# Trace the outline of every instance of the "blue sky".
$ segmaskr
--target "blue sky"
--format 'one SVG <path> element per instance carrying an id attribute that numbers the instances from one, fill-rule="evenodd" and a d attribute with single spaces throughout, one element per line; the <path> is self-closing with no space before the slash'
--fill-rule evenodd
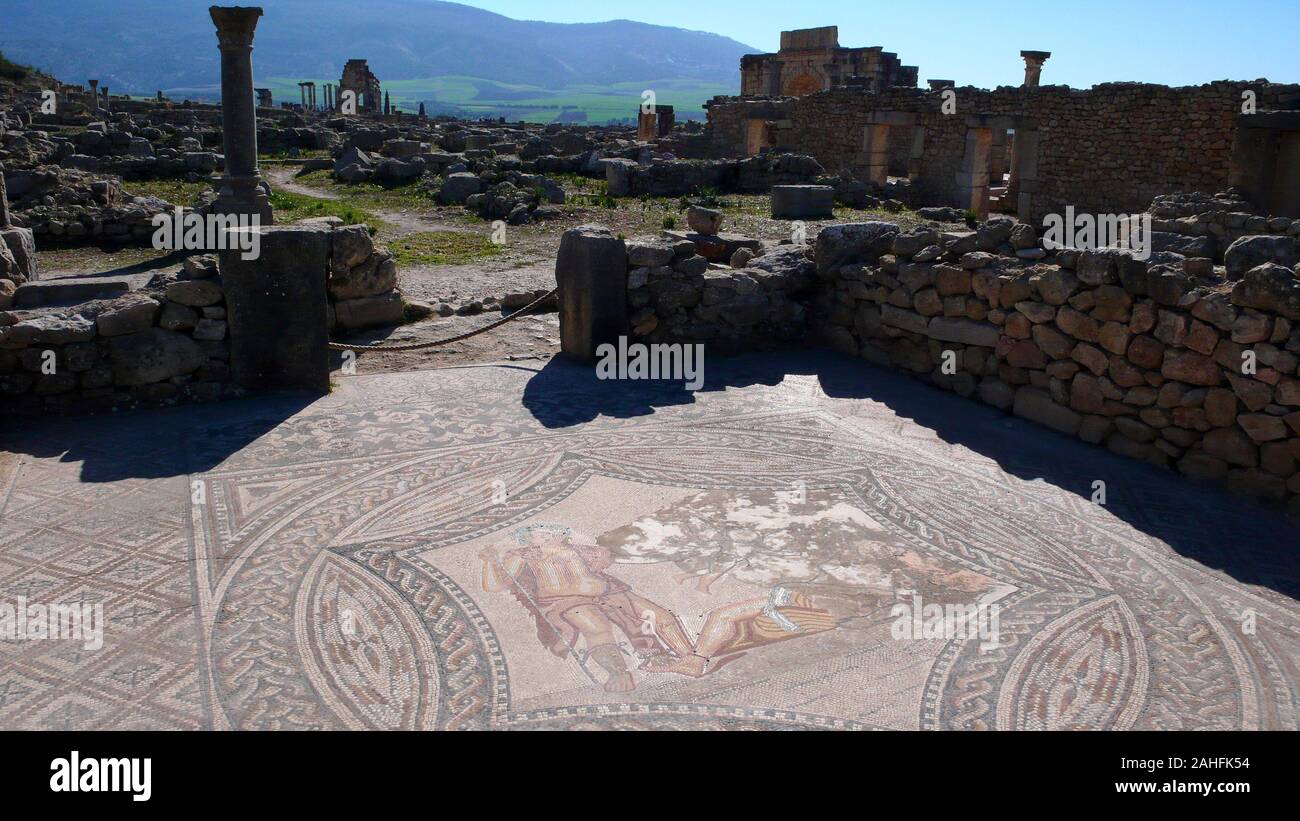
<path id="1" fill-rule="evenodd" d="M 1280 82 L 1300 82 L 1300 0 L 1090 0 L 1008 0 L 975 3 L 970 0 L 803 0 L 607 0 L 464 0 L 468 4 L 516 18 L 557 22 L 597 22 L 620 18 L 723 34 L 766 52 L 778 49 L 780 30 L 838 24 L 841 46 L 881 46 L 898 54 L 905 64 L 920 66 L 920 78 L 944 78 L 982 87 L 1021 83 L 1023 76 L 1022 48 L 1054 52 L 1044 70 L 1043 82 L 1085 87 L 1101 82 L 1130 80 L 1175 85 L 1197 84 L 1222 79 L 1268 79 Z"/>

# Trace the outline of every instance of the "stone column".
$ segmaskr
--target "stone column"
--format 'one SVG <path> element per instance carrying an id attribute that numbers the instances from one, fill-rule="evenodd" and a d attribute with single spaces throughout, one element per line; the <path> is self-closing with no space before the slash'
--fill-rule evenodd
<path id="1" fill-rule="evenodd" d="M 106 84 L 103 88 L 103 107 L 106 111 L 110 109 L 110 101 L 109 88 Z"/>
<path id="2" fill-rule="evenodd" d="M 99 109 L 98 84 L 98 79 L 90 79 L 88 82 L 90 89 L 90 100 L 92 111 Z"/>
<path id="3" fill-rule="evenodd" d="M 208 10 L 216 26 L 221 56 L 223 148 L 225 157 L 225 172 L 220 183 L 218 197 L 213 206 L 213 213 L 257 215 L 265 225 L 272 222 L 271 206 L 261 183 L 257 163 L 256 109 L 253 94 L 251 54 L 254 30 L 263 10 L 258 7 L 213 7 Z"/>
<path id="4" fill-rule="evenodd" d="M 300 82 L 298 83 L 300 90 L 300 105 L 305 111 L 306 105 L 306 86 L 304 82 Z"/>
<path id="5" fill-rule="evenodd" d="M 1042 68 L 1047 59 L 1051 57 L 1051 52 L 1037 51 L 1021 51 L 1020 53 L 1026 64 L 1024 87 L 1039 87 Z"/>
<path id="6" fill-rule="evenodd" d="M 385 115 L 389 115 L 391 112 L 391 106 L 389 92 L 385 91 L 383 101 L 383 110 Z"/>
<path id="7" fill-rule="evenodd" d="M 597 348 L 605 342 L 617 345 L 619 336 L 627 334 L 627 291 L 628 261 L 625 243 L 602 225 L 585 225 L 565 232 L 562 236 L 556 263 L 556 278 L 559 289 L 559 316 L 562 354 L 593 362 L 597 356 Z"/>

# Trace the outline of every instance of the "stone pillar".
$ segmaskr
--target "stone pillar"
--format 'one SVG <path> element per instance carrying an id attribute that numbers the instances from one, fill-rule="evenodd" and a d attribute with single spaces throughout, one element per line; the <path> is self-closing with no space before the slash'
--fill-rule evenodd
<path id="1" fill-rule="evenodd" d="M 654 107 L 657 120 L 656 129 L 656 135 L 659 137 L 664 137 L 670 134 L 675 124 L 675 108 L 670 105 L 658 105 Z"/>
<path id="2" fill-rule="evenodd" d="M 244 260 L 236 242 L 228 242 L 229 249 L 219 253 L 230 335 L 230 364 L 233 383 L 251 390 L 293 389 L 326 392 L 329 388 L 327 281 L 332 250 L 332 230 L 327 226 L 304 227 L 299 225 L 240 229 L 259 232 L 260 253 L 257 259 Z"/>
<path id="3" fill-rule="evenodd" d="M 866 165 L 865 177 L 867 181 L 883 187 L 888 183 L 887 177 L 889 157 L 889 138 L 890 128 L 888 124 L 868 124 L 864 130 L 864 153 Z"/>
<path id="4" fill-rule="evenodd" d="M 303 81 L 298 83 L 300 90 L 300 106 L 305 110 L 307 105 L 306 94 L 306 85 Z"/>
<path id="5" fill-rule="evenodd" d="M 657 115 L 655 110 L 646 111 L 643 107 L 638 110 L 638 122 L 637 137 L 638 141 L 645 142 L 655 141 L 656 136 L 656 123 Z"/>
<path id="6" fill-rule="evenodd" d="M 254 30 L 263 10 L 258 7 L 213 7 L 208 10 L 216 26 L 221 57 L 223 146 L 225 159 L 225 172 L 220 182 L 217 199 L 213 206 L 214 213 L 257 215 L 265 225 L 272 222 L 271 207 L 258 173 L 257 152 L 256 109 L 253 96 L 251 55 Z"/>
<path id="7" fill-rule="evenodd" d="M 106 84 L 103 88 L 103 108 L 106 110 L 110 110 L 110 101 L 109 88 Z"/>
<path id="8" fill-rule="evenodd" d="M 1018 218 L 1023 222 L 1031 222 L 1033 215 L 1033 198 L 1038 192 L 1039 131 L 1017 129 L 1014 144 L 1012 176 L 1015 183 L 1014 192 Z"/>
<path id="9" fill-rule="evenodd" d="M 424 119 L 427 117 L 425 103 L 421 101 L 418 108 L 418 114 L 419 118 Z"/>
<path id="10" fill-rule="evenodd" d="M 989 163 L 992 140 L 992 129 L 983 127 L 971 127 L 967 130 L 965 150 L 961 169 L 956 176 L 956 184 L 961 200 L 960 207 L 974 211 L 980 220 L 987 219 L 989 202 L 988 190 L 989 178 Z"/>
<path id="11" fill-rule="evenodd" d="M 1020 53 L 1025 62 L 1025 74 L 1024 87 L 1039 87 L 1042 68 L 1047 59 L 1051 57 L 1051 52 L 1037 51 L 1021 51 Z"/>
<path id="12" fill-rule="evenodd" d="M 559 291 L 561 353 L 587 361 L 595 361 L 597 348 L 604 343 L 617 344 L 619 336 L 627 335 L 627 285 L 628 263 L 625 243 L 602 225 L 586 225 L 566 231 L 562 237 L 556 263 L 556 278 Z"/>
<path id="13" fill-rule="evenodd" d="M 98 85 L 98 79 L 90 79 L 88 82 L 90 89 L 90 101 L 92 110 L 96 110 L 99 108 Z"/>
<path id="14" fill-rule="evenodd" d="M 386 116 L 391 113 L 391 106 L 389 92 L 385 90 L 383 100 L 383 111 Z"/>

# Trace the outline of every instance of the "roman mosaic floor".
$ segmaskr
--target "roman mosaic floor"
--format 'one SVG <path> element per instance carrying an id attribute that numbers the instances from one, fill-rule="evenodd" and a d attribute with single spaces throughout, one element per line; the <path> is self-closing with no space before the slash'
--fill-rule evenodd
<path id="1" fill-rule="evenodd" d="M 706 389 L 693 395 L 660 383 L 602 383 L 578 365 L 494 366 L 341 378 L 334 393 L 315 400 L 284 397 L 8 426 L 0 450 L 0 602 L 102 604 L 103 647 L 72 640 L 0 640 L 0 728 L 183 729 L 407 728 L 433 729 L 729 728 L 962 729 L 1297 729 L 1300 554 L 1296 524 L 1249 504 L 853 360 L 810 353 L 708 361 Z"/>

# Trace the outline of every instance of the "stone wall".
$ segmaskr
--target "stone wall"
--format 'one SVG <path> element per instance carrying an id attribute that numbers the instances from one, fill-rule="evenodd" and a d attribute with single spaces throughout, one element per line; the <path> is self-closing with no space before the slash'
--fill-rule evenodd
<path id="1" fill-rule="evenodd" d="M 803 97 L 763 99 L 720 97 L 708 102 L 708 138 L 713 156 L 744 156 L 752 152 L 754 121 L 761 122 L 764 146 L 813 155 L 830 173 L 850 172 L 865 180 L 869 159 L 865 151 L 867 125 L 896 120 L 889 132 L 891 169 L 898 170 L 902 141 L 893 132 L 920 128 L 925 134 L 912 181 L 913 204 L 969 207 L 959 183 L 971 129 L 1015 129 L 1018 135 L 1036 135 L 1037 151 L 1032 151 L 1023 190 L 1032 195 L 1029 216 L 1035 222 L 1070 205 L 1083 212 L 1140 212 L 1158 194 L 1224 190 L 1229 184 L 1231 157 L 1244 91 L 1254 91 L 1259 109 L 1300 106 L 1300 86 L 1226 81 L 1201 86 L 1176 88 L 1136 83 L 1103 84 L 1083 91 L 1061 86 L 956 89 L 956 114 L 942 114 L 942 92 L 894 87 L 877 94 L 845 87 Z"/>
<path id="2" fill-rule="evenodd" d="M 832 346 L 881 365 L 904 369 L 926 381 L 1131 457 L 1177 470 L 1193 478 L 1225 481 L 1232 490 L 1286 502 L 1300 510 L 1300 378 L 1300 273 L 1293 240 L 1286 237 L 1247 237 L 1228 251 L 1228 274 L 1166 251 L 1145 262 L 1115 250 L 1045 252 L 1031 227 L 1007 220 L 984 223 L 975 232 L 945 232 L 922 227 L 904 235 L 888 223 L 831 226 L 820 233 L 816 248 L 817 270 L 826 288 L 816 299 L 817 323 Z"/>
<path id="3" fill-rule="evenodd" d="M 711 350 L 726 352 L 768 347 L 775 343 L 801 342 L 807 335 L 807 313 L 801 301 L 808 296 L 815 281 L 809 246 L 781 245 L 737 268 L 710 263 L 690 239 L 636 239 L 628 241 L 627 297 L 631 335 L 636 341 L 675 343 L 708 343 Z"/>
<path id="4" fill-rule="evenodd" d="M 824 169 L 814 158 L 805 155 L 773 152 L 743 160 L 661 161 L 641 164 L 629 159 L 607 159 L 603 161 L 610 196 L 619 197 L 635 196 L 676 197 L 693 194 L 706 186 L 724 192 L 753 193 L 767 192 L 775 185 L 810 183 L 824 174 Z"/>
<path id="5" fill-rule="evenodd" d="M 318 222 L 332 226 L 332 251 L 327 287 L 329 297 L 328 322 L 330 328 L 344 332 L 376 327 L 394 326 L 403 322 L 405 303 L 396 286 L 397 275 L 395 258 L 388 249 L 374 246 L 368 227 L 364 225 L 343 226 L 338 218 L 324 218 Z"/>
<path id="6" fill-rule="evenodd" d="M 343 226 L 338 218 L 328 217 L 261 229 L 260 255 L 246 262 L 237 248 L 186 259 L 179 271 L 155 275 L 144 287 L 112 298 L 34 308 L 10 308 L 11 303 L 26 304 L 22 283 L 14 291 L 0 286 L 0 413 L 83 412 L 184 401 L 216 401 L 257 388 L 317 388 L 328 385 L 327 333 L 401 324 L 407 306 L 396 286 L 395 260 L 387 249 L 375 246 L 366 225 Z"/>
<path id="7" fill-rule="evenodd" d="M 190 257 L 179 273 L 155 277 L 145 289 L 111 299 L 97 300 L 72 306 L 0 311 L 0 409 L 9 413 L 83 412 L 148 404 L 215 400 L 231 395 L 225 300 L 215 257 Z"/>

